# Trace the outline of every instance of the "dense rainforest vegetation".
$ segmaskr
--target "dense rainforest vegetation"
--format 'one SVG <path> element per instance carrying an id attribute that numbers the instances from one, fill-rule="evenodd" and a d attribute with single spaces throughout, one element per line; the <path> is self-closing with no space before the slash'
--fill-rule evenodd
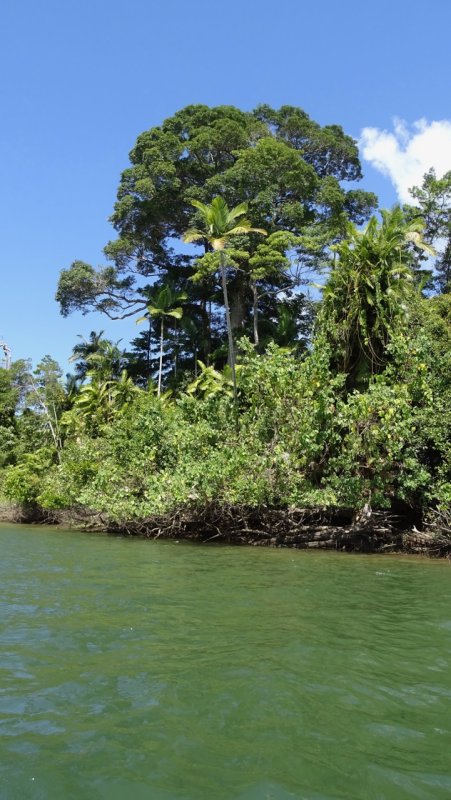
<path id="1" fill-rule="evenodd" d="M 121 180 L 111 221 L 118 235 L 104 247 L 107 266 L 96 268 L 80 260 L 62 270 L 56 296 L 62 313 L 100 311 L 112 319 L 135 318 L 140 327 L 127 349 L 96 331 L 80 338 L 71 355 L 73 370 L 64 381 L 60 366 L 48 355 L 34 368 L 21 360 L 0 371 L 0 492 L 6 499 L 28 507 L 52 510 L 72 508 L 100 514 L 107 523 L 122 525 L 198 512 L 212 505 L 225 509 L 343 509 L 357 517 L 379 510 L 421 518 L 436 512 L 446 521 L 451 499 L 451 172 L 441 177 L 429 171 L 420 187 L 412 187 L 412 205 L 379 212 L 376 195 L 357 188 L 362 175 L 356 142 L 337 125 L 321 127 L 299 108 L 261 106 L 249 113 L 227 105 L 214 108 L 198 105 L 188 107 L 138 137 Z"/>

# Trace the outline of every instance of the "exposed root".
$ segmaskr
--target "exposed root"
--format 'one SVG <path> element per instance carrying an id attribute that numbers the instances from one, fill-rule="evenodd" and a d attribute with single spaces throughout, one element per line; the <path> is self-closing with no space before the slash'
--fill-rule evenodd
<path id="1" fill-rule="evenodd" d="M 113 521 L 106 515 L 81 507 L 48 512 L 42 509 L 12 507 L 0 517 L 9 521 L 48 524 L 148 538 L 183 539 L 205 543 L 339 550 L 350 552 L 377 553 L 398 552 L 424 554 L 432 556 L 451 557 L 451 515 L 444 512 L 429 512 L 421 531 L 403 516 L 397 516 L 384 511 L 374 511 L 361 517 L 346 509 L 252 507 L 212 503 L 203 506 L 193 505 L 182 507 L 171 513 L 151 516 L 145 519 Z"/>
<path id="2" fill-rule="evenodd" d="M 351 511 L 336 509 L 273 508 L 264 506 L 256 508 L 212 503 L 203 507 L 184 507 L 171 514 L 152 517 L 144 520 L 114 523 L 109 525 L 109 531 L 151 538 L 168 538 L 187 539 L 205 543 L 210 542 L 259 546 L 329 549 L 362 552 L 405 552 L 447 556 L 451 554 L 451 532 L 448 536 L 428 528 L 422 532 L 408 526 L 406 520 L 386 512 L 374 512 L 362 521 L 356 521 Z"/>

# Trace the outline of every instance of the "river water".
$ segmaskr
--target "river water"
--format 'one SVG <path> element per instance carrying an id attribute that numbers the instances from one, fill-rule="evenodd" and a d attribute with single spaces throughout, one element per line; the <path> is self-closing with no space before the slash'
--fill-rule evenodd
<path id="1" fill-rule="evenodd" d="M 141 541 L 41 528 L 0 526 L 0 800 L 279 800 L 302 798 L 309 800 L 425 800 L 451 797 L 451 563 L 404 557 L 365 556 Z"/>

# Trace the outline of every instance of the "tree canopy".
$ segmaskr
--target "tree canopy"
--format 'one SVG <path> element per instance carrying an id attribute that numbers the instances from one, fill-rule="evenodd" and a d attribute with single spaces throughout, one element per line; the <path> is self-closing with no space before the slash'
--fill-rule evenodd
<path id="1" fill-rule="evenodd" d="M 130 154 L 130 166 L 122 173 L 111 221 L 118 235 L 104 247 L 110 265 L 96 269 L 79 259 L 61 273 L 57 294 L 63 316 L 75 310 L 98 310 L 115 319 L 134 315 L 146 308 L 146 293 L 154 282 L 168 283 L 187 293 L 192 303 L 191 316 L 202 329 L 200 352 L 208 362 L 209 352 L 220 343 L 223 334 L 214 317 L 214 308 L 223 305 L 221 286 L 208 268 L 208 259 L 201 265 L 195 253 L 181 242 L 184 232 L 195 223 L 194 200 L 209 204 L 218 195 L 231 207 L 247 201 L 253 226 L 266 230 L 269 236 L 263 245 L 257 236 L 237 237 L 232 255 L 234 270 L 228 277 L 231 324 L 234 332 L 251 332 L 257 297 L 264 297 L 265 316 L 278 325 L 278 301 L 299 293 L 308 271 L 321 264 L 328 246 L 344 237 L 349 220 L 359 225 L 367 219 L 378 203 L 374 194 L 344 185 L 362 178 L 356 142 L 337 125 L 320 126 L 301 109 L 287 105 L 275 110 L 263 105 L 248 113 L 231 106 L 187 106 L 159 125 L 140 134 Z"/>
<path id="2" fill-rule="evenodd" d="M 441 177 L 437 177 L 434 169 L 430 169 L 424 176 L 421 186 L 411 188 L 410 193 L 418 205 L 414 207 L 406 207 L 406 213 L 411 218 L 419 215 L 424 222 L 426 240 L 438 250 L 431 282 L 439 292 L 445 293 L 451 291 L 451 171 L 446 173 Z"/>

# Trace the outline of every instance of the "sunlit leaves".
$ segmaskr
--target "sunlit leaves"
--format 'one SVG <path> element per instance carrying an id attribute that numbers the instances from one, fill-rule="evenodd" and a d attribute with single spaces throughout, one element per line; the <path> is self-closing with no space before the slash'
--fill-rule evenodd
<path id="1" fill-rule="evenodd" d="M 338 370 L 348 373 L 350 385 L 359 385 L 384 368 L 388 359 L 387 348 L 393 335 L 408 325 L 409 307 L 416 301 L 411 268 L 414 257 L 409 245 L 414 238 L 416 246 L 424 246 L 421 237 L 422 222 L 415 220 L 407 223 L 400 208 L 396 208 L 390 212 L 382 211 L 382 223 L 373 217 L 363 231 L 350 226 L 348 238 L 333 247 L 337 257 L 324 290 L 322 307 L 318 323 L 318 336 L 325 335 L 329 342 L 333 342 L 334 362 Z"/>

